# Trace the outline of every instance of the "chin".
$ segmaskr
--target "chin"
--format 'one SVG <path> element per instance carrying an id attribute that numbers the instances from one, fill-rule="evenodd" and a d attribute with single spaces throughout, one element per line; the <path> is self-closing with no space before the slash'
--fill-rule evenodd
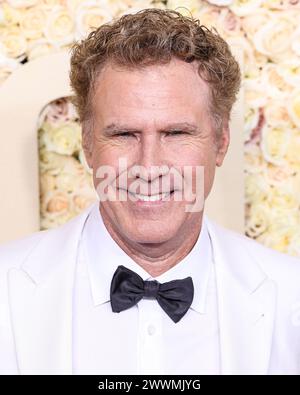
<path id="1" fill-rule="evenodd" d="M 175 236 L 175 230 L 169 227 L 165 227 L 162 225 L 156 225 L 150 228 L 148 223 L 144 226 L 137 226 L 133 229 L 132 229 L 127 233 L 131 240 L 137 243 L 144 244 L 157 244 L 166 242 Z"/>

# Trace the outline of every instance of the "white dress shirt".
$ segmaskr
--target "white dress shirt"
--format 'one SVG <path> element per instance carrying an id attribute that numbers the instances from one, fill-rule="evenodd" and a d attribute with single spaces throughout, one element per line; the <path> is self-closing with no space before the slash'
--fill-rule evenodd
<path id="1" fill-rule="evenodd" d="M 191 276 L 194 284 L 194 298 L 190 308 L 185 315 L 178 323 L 174 323 L 159 305 L 156 299 L 143 299 L 136 305 L 119 313 L 112 312 L 110 301 L 110 286 L 113 275 L 118 266 L 122 265 L 136 272 L 145 280 L 154 280 L 151 276 L 125 253 L 111 237 L 104 224 L 97 203 L 85 223 L 80 244 L 74 290 L 73 333 L 73 374 L 220 374 L 220 357 L 218 316 L 216 286 L 211 244 L 209 234 L 204 220 L 198 240 L 189 254 L 172 268 L 154 279 L 162 283 Z"/>

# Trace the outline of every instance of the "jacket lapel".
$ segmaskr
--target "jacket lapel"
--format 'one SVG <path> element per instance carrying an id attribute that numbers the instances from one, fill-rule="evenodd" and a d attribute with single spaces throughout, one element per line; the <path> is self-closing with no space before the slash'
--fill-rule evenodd
<path id="1" fill-rule="evenodd" d="M 18 365 L 21 374 L 72 374 L 72 299 L 77 253 L 82 229 L 91 207 L 83 213 L 76 217 L 65 225 L 45 234 L 23 263 L 20 269 L 11 269 L 9 273 L 9 298 Z"/>
<path id="2" fill-rule="evenodd" d="M 236 236 L 232 237 L 231 232 L 220 228 L 205 218 L 212 242 L 217 284 L 220 332 L 221 364 L 221 374 L 267 374 L 271 350 L 275 308 L 276 304 L 276 290 L 274 282 L 269 279 L 256 262 L 244 240 L 239 241 Z M 258 248 L 254 242 L 250 249 Z"/>

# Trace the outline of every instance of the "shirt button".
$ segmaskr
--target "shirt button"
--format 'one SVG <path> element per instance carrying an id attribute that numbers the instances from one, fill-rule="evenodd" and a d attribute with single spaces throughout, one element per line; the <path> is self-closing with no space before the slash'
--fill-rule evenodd
<path id="1" fill-rule="evenodd" d="M 153 325 L 149 325 L 147 330 L 149 335 L 151 336 L 155 334 L 156 330 L 155 326 Z"/>

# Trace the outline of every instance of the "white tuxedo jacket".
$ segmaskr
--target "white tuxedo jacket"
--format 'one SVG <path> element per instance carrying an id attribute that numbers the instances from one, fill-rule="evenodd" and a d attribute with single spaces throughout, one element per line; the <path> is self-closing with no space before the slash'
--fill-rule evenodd
<path id="1" fill-rule="evenodd" d="M 205 218 L 212 243 L 217 284 L 220 336 L 221 370 L 222 374 L 300 374 L 300 260 L 272 251 L 245 237 L 224 229 Z M 20 240 L 8 243 L 0 248 L 0 374 L 72 374 L 72 295 L 78 248 L 84 223 L 91 208 L 57 229 L 39 232 Z"/>

